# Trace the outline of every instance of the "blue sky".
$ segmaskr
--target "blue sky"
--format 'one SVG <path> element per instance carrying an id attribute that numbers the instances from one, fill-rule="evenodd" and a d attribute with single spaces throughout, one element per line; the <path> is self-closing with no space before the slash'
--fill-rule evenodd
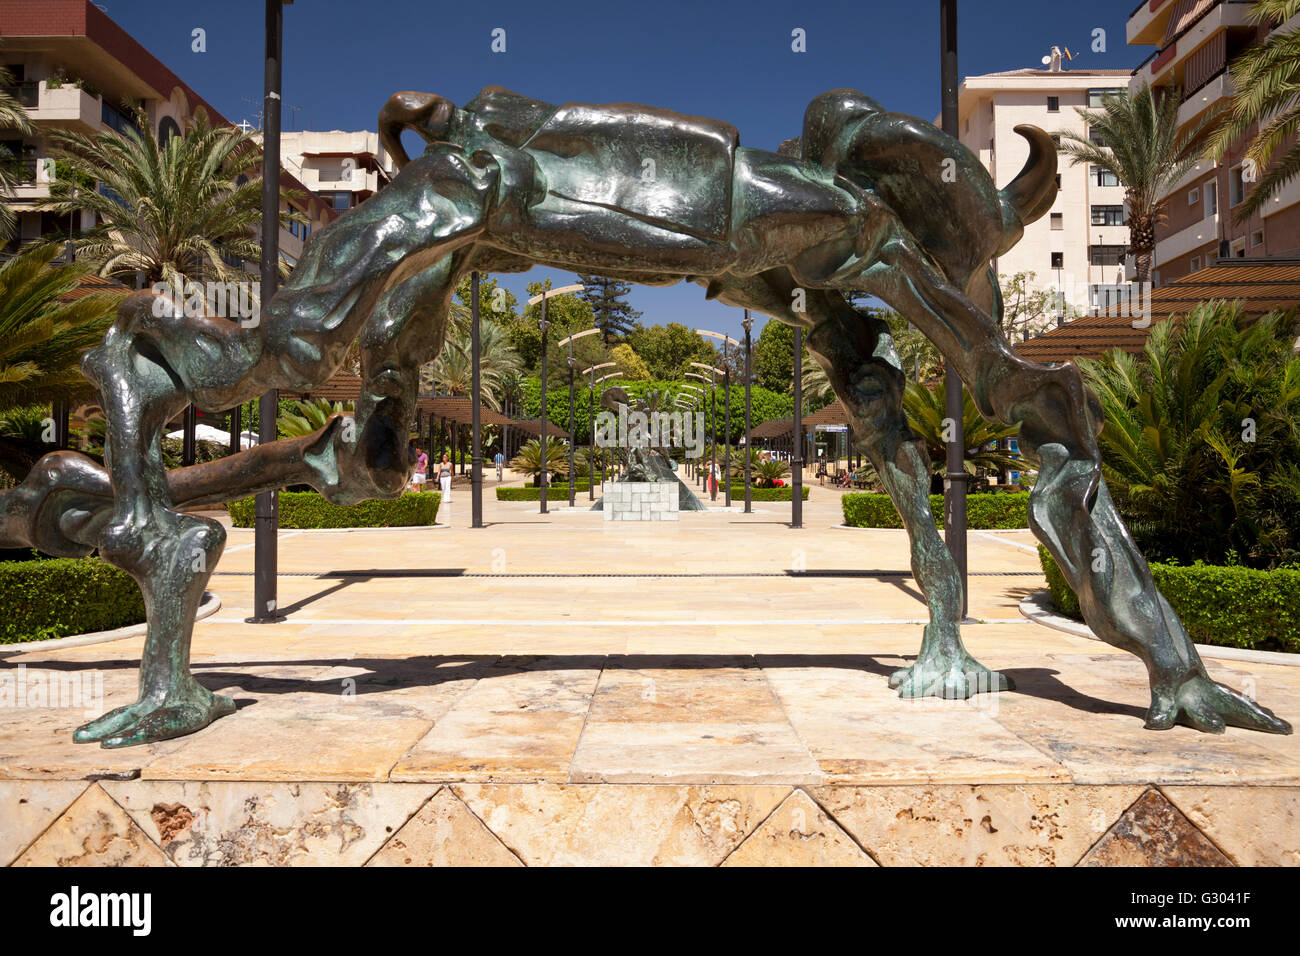
<path id="1" fill-rule="evenodd" d="M 743 144 L 770 149 L 799 132 L 806 103 L 821 91 L 844 86 L 858 88 L 893 109 L 932 119 L 939 112 L 938 0 L 753 2 L 646 0 L 434 3 L 417 0 L 300 0 L 285 9 L 284 128 L 374 129 L 377 111 L 392 92 L 411 89 L 438 93 L 462 104 L 487 84 L 498 84 L 547 101 L 638 102 L 726 120 L 739 127 Z M 105 0 L 101 4 L 116 21 L 230 119 L 255 122 L 262 96 L 263 0 L 236 0 L 194 6 L 150 0 Z M 1151 51 L 1124 44 L 1125 24 L 1135 0 L 1091 0 L 1087 3 L 1059 4 L 1037 0 L 962 0 L 959 6 L 959 62 L 962 76 L 1038 65 L 1053 43 L 1071 48 L 1074 68 L 1132 68 Z M 703 299 L 703 290 L 691 284 L 664 288 L 634 287 L 630 299 L 648 323 L 675 322 L 740 335 L 740 312 Z M 538 269 L 502 279 L 522 297 L 524 283 L 549 275 L 564 285 L 572 276 Z M 1106 30 L 1106 53 L 1090 52 L 1095 28 Z M 491 52 L 492 30 L 505 29 L 506 52 Z M 805 30 L 807 53 L 791 51 L 791 32 Z M 206 53 L 191 50 L 193 29 L 206 30 Z"/>

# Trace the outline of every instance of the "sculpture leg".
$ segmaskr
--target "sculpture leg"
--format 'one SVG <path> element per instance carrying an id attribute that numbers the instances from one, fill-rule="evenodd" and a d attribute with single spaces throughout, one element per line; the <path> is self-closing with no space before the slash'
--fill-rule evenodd
<path id="1" fill-rule="evenodd" d="M 891 675 L 890 684 L 903 697 L 967 698 L 976 693 L 1013 689 L 1009 678 L 978 663 L 964 647 L 960 632 L 961 587 L 956 565 L 938 532 L 930 506 L 931 464 L 923 441 L 912 432 L 901 407 L 905 381 L 886 323 L 871 315 L 857 312 L 836 292 L 810 293 L 808 314 L 815 323 L 806 340 L 810 352 L 826 372 L 834 390 L 850 415 L 853 431 L 872 462 L 900 516 L 909 536 L 912 573 L 928 604 L 930 617 L 916 663 Z"/>
<path id="2" fill-rule="evenodd" d="M 199 686 L 187 668 L 194 612 L 225 541 L 218 523 L 175 511 L 158 445 L 163 428 L 191 400 L 203 407 L 229 407 L 276 387 L 303 388 L 327 379 L 362 325 L 365 382 L 354 428 L 335 418 L 301 457 L 321 490 L 339 502 L 400 494 L 408 477 L 404 438 L 413 414 L 418 365 L 440 345 L 450 288 L 470 242 L 481 232 L 495 181 L 494 170 L 477 168 L 457 153 L 433 153 L 411 164 L 410 171 L 381 195 L 314 237 L 296 274 L 264 309 L 261 326 L 248 328 L 220 319 L 184 316 L 147 294 L 129 297 L 103 345 L 87 354 L 82 367 L 100 390 L 108 421 L 106 459 L 114 493 L 111 516 L 97 519 L 93 544 L 106 560 L 132 573 L 144 596 L 149 623 L 137 702 L 79 728 L 74 739 L 116 747 L 184 735 L 233 710 L 233 704 Z M 261 483 L 255 473 L 245 483 Z"/>
<path id="3" fill-rule="evenodd" d="M 1148 670 L 1152 699 L 1145 726 L 1164 730 L 1178 723 L 1218 734 L 1228 725 L 1276 733 L 1290 733 L 1290 724 L 1242 694 L 1210 679 L 1179 619 L 1155 585 L 1147 565 L 1125 528 L 1101 477 L 1101 457 L 1095 440 L 1101 424 L 1101 408 L 1073 365 L 1045 367 L 1017 357 L 991 320 L 905 238 L 895 237 L 882 244 L 878 261 L 852 285 L 882 298 L 903 313 L 927 335 L 957 368 L 983 415 L 1021 424 L 1021 450 L 1040 461 L 1040 473 L 1030 500 L 1030 527 L 1053 555 L 1078 596 L 1087 623 L 1102 640 L 1142 658 Z"/>

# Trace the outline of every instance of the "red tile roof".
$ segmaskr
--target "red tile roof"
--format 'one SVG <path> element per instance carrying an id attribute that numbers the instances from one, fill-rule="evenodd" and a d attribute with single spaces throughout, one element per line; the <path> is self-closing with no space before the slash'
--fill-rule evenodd
<path id="1" fill-rule="evenodd" d="M 1115 348 L 1131 353 L 1141 352 L 1151 327 L 1163 321 L 1178 320 L 1198 304 L 1212 300 L 1240 300 L 1246 316 L 1257 317 L 1274 310 L 1300 308 L 1300 259 L 1221 259 L 1216 264 L 1155 289 L 1150 296 L 1150 326 L 1135 328 L 1134 322 L 1144 322 L 1143 315 L 1099 315 L 1082 317 L 1014 346 L 1022 357 L 1038 362 L 1064 362 L 1079 357 L 1093 358 Z"/>

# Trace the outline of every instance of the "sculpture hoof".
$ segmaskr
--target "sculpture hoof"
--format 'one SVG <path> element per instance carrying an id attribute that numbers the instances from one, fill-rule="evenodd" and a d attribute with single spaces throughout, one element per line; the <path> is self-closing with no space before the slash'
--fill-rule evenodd
<path id="1" fill-rule="evenodd" d="M 1145 728 L 1155 730 L 1168 730 L 1178 723 L 1206 733 L 1223 734 L 1228 726 L 1284 735 L 1293 733 L 1290 723 L 1278 717 L 1270 710 L 1237 691 L 1216 682 L 1204 675 L 1194 675 L 1183 682 L 1173 695 L 1157 695 L 1148 712 Z"/>
<path id="2" fill-rule="evenodd" d="M 74 741 L 80 743 L 99 741 L 104 749 L 113 749 L 161 741 L 194 733 L 221 717 L 234 713 L 236 704 L 230 698 L 205 692 L 202 699 L 179 702 L 140 702 L 116 709 L 77 729 L 73 736 Z"/>
<path id="3" fill-rule="evenodd" d="M 978 694 L 1014 690 L 1014 682 L 1004 674 L 990 670 L 968 655 L 964 655 L 958 658 L 923 657 L 911 666 L 894 671 L 889 680 L 890 689 L 897 689 L 901 698 L 937 697 L 944 699 L 967 699 Z"/>

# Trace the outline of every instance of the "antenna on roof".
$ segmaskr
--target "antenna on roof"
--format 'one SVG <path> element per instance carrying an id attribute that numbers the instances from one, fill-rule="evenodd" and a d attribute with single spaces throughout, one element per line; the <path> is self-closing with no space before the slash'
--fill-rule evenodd
<path id="1" fill-rule="evenodd" d="M 1041 58 L 1041 63 L 1048 68 L 1050 72 L 1062 72 L 1062 57 L 1066 60 L 1073 60 L 1072 55 L 1067 46 L 1063 53 L 1061 47 L 1053 44 L 1050 54 Z"/>

